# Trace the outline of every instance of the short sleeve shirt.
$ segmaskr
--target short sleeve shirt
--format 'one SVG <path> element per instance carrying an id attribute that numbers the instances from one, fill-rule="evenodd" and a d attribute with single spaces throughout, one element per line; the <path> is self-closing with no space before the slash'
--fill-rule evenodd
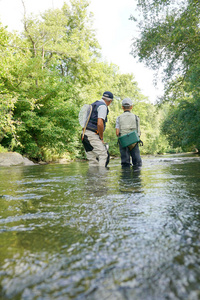
<path id="1" fill-rule="evenodd" d="M 106 119 L 107 113 L 107 105 L 100 105 L 97 110 L 98 114 L 98 118 L 100 118 L 104 120 Z M 104 100 L 102 98 L 100 101 L 106 104 Z"/>
<path id="2" fill-rule="evenodd" d="M 116 124 L 115 128 L 118 129 L 120 128 L 119 123 L 119 115 L 116 120 Z"/>

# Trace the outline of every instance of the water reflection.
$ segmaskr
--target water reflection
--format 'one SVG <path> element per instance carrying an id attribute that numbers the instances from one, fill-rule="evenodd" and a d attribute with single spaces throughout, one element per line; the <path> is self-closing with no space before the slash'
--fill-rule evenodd
<path id="1" fill-rule="evenodd" d="M 120 191 L 123 192 L 136 193 L 140 193 L 142 192 L 141 177 L 141 168 L 139 167 L 135 168 L 122 168 L 120 176 L 120 181 L 119 183 L 120 187 Z"/>
<path id="2" fill-rule="evenodd" d="M 161 157 L 144 157 L 142 169 L 121 169 L 120 160 L 111 160 L 109 169 L 90 168 L 86 162 L 77 162 L 67 165 L 51 165 L 32 167 L 18 167 L 7 169 L 0 169 L 1 180 L 0 217 L 0 298 L 5 299 L 120 299 L 141 300 L 188 299 L 195 300 L 200 298 L 199 261 L 200 238 L 199 234 L 200 218 L 200 188 L 199 184 L 200 174 L 200 159 L 196 157 L 165 156 Z"/>

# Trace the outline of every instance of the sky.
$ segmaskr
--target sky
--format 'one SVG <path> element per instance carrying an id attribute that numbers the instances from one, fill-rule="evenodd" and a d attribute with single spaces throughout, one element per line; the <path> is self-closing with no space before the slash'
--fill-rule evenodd
<path id="1" fill-rule="evenodd" d="M 113 0 L 90 0 L 89 10 L 94 13 L 94 28 L 96 31 L 96 37 L 102 49 L 102 54 L 105 61 L 118 65 L 121 73 L 132 73 L 143 95 L 147 96 L 152 103 L 156 103 L 156 98 L 163 95 L 163 86 L 161 82 L 159 82 L 156 88 L 153 83 L 154 76 L 154 72 L 146 67 L 130 54 L 131 48 L 132 38 L 139 33 L 133 21 L 129 20 L 131 14 L 136 15 L 136 0 L 125 0 L 121 1 Z M 23 6 L 21 0 L 0 0 L 0 20 L 4 26 L 8 26 L 8 31 L 16 30 L 21 31 L 23 28 L 21 20 L 23 19 Z M 61 8 L 63 4 L 67 0 L 24 0 L 27 16 L 31 13 L 36 14 L 41 13 L 50 8 Z"/>

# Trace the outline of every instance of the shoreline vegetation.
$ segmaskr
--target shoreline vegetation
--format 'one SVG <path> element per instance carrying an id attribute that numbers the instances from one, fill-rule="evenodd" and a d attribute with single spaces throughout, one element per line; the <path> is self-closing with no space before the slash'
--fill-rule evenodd
<path id="1" fill-rule="evenodd" d="M 68 160 L 64 158 L 60 158 L 53 161 L 49 161 L 45 162 L 43 161 L 35 162 L 20 154 L 16 152 L 0 152 L 0 167 L 20 166 L 31 166 L 36 165 L 55 164 L 68 164 L 74 161 L 84 161 L 87 159 L 83 158 L 82 159 L 78 158 L 73 160 Z M 141 155 L 142 157 L 149 156 L 159 157 L 161 155 L 182 155 L 180 156 L 187 155 L 196 155 L 194 154 L 200 155 L 200 153 L 198 152 L 190 152 L 182 153 L 184 152 L 180 153 L 169 153 L 150 155 L 152 154 Z M 119 158 L 119 156 L 111 156 L 111 159 L 115 159 Z"/>

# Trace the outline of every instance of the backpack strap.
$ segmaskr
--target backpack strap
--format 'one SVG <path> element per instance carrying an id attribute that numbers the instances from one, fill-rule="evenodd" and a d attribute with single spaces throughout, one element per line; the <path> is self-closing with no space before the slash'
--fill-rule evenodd
<path id="1" fill-rule="evenodd" d="M 136 126 L 137 132 L 138 134 L 138 116 L 135 115 L 136 122 Z"/>

